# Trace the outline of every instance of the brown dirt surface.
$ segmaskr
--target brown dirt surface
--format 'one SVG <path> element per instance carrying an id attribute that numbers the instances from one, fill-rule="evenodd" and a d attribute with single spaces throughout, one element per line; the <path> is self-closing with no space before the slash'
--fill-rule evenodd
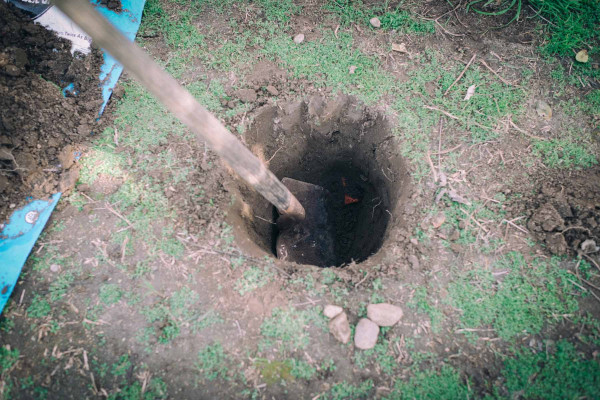
<path id="1" fill-rule="evenodd" d="M 15 207 L 21 205 L 28 196 L 43 198 L 54 193 L 71 189 L 77 178 L 74 152 L 83 150 L 83 145 L 89 141 L 91 133 L 98 128 L 97 113 L 102 102 L 98 79 L 102 56 L 98 50 L 94 50 L 90 56 L 71 55 L 69 42 L 33 22 L 19 10 L 7 3 L 1 1 L 0 6 L 0 221 L 4 221 Z M 79 95 L 72 97 L 64 97 L 60 89 L 71 82 Z"/>
<path id="2" fill-rule="evenodd" d="M 277 213 L 271 206 L 125 74 L 115 92 L 124 93 L 106 130 L 84 150 L 80 181 L 58 205 L 0 320 L 3 351 L 18 350 L 19 358 L 0 375 L 0 393 L 8 387 L 13 398 L 83 399 L 200 399 L 224 398 L 283 399 L 402 398 L 407 393 L 417 398 L 505 398 L 545 398 L 524 393 L 547 376 L 534 370 L 552 362 L 559 342 L 577 346 L 577 359 L 568 359 L 549 374 L 570 373 L 598 363 L 600 278 L 598 271 L 600 168 L 550 169 L 533 147 L 540 142 L 566 137 L 569 127 L 588 133 L 592 116 L 575 119 L 567 111 L 569 100 L 588 95 L 589 87 L 556 86 L 551 77 L 552 66 L 537 53 L 540 38 L 532 10 L 524 9 L 523 18 L 503 29 L 490 29 L 509 22 L 511 15 L 488 19 L 438 0 L 410 4 L 414 14 L 435 21 L 436 32 L 425 36 L 373 29 L 357 22 L 343 26 L 335 15 L 322 9 L 326 1 L 294 2 L 304 7 L 284 25 L 268 20 L 262 4 L 289 4 L 285 2 L 227 2 L 200 9 L 188 22 L 189 3 L 161 0 L 149 2 L 137 41 L 199 99 L 277 175 L 320 185 L 330 193 L 328 211 L 335 232 L 337 268 L 321 268 L 276 259 Z M 318 76 L 296 75 L 293 68 L 262 50 L 265 42 L 274 37 L 276 48 L 308 70 L 320 62 L 287 47 L 297 33 L 305 34 L 303 45 L 326 45 L 332 54 L 349 45 L 359 64 L 413 86 L 367 105 L 349 92 L 357 86 L 330 87 Z M 322 308 L 329 303 L 343 308 L 352 332 L 371 304 L 383 302 L 399 306 L 404 314 L 395 326 L 381 328 L 375 349 L 364 351 L 340 342 L 330 333 Z M 474 141 L 471 130 L 480 110 L 461 122 L 466 78 L 477 81 L 476 95 L 488 99 L 486 111 L 499 109 L 491 137 Z M 51 113 L 46 118 L 65 133 L 53 156 L 26 144 L 25 149 L 46 160 L 42 167 L 74 164 L 66 155 L 84 141 L 77 122 L 63 127 L 61 114 Z M 506 366 L 519 348 L 537 358 L 523 363 L 522 390 L 509 388 Z M 452 103 L 441 95 L 475 53 L 477 57 L 456 84 L 457 116 L 434 107 Z M 535 111 L 539 98 L 550 104 L 555 115 L 548 121 Z M 56 93 L 52 104 L 79 108 L 78 98 L 63 99 Z M 501 99 L 520 104 L 513 115 L 500 113 Z M 24 114 L 41 121 L 45 118 L 30 101 Z M 69 67 L 56 60 L 57 82 Z M 0 81 L 5 86 L 18 79 L 1 72 Z M 438 53 L 436 69 L 429 69 L 429 53 Z M 404 43 L 409 53 L 390 50 L 393 43 Z M 59 183 L 60 171 L 51 173 L 51 190 Z M 600 393 L 600 384 L 594 376 L 589 390 Z M 524 89 L 523 98 L 501 96 Z M 580 375 L 563 383 L 579 386 Z M 343 81 L 351 78 L 330 65 Z M 15 52 L 3 50 L 14 64 Z M 20 180 L 19 169 L 7 177 Z M 500 334 L 508 324 L 513 335 Z M 16 154 L 17 146 L 1 144 Z M 6 160 L 2 168 L 16 168 Z"/>

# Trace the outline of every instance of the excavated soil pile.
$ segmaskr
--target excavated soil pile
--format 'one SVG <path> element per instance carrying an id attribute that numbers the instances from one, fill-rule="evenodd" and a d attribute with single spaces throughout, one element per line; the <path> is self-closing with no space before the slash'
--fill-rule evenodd
<path id="1" fill-rule="evenodd" d="M 54 193 L 67 190 L 73 186 L 77 178 L 78 168 L 76 164 L 77 152 L 90 137 L 90 133 L 98 129 L 97 113 L 102 102 L 98 79 L 102 57 L 98 49 L 85 57 L 76 53 L 74 58 L 70 52 L 70 42 L 59 38 L 52 32 L 32 22 L 29 17 L 13 6 L 0 1 L 0 223 L 6 220 L 14 208 L 22 204 L 28 196 L 42 198 Z M 61 89 L 69 84 L 73 83 L 76 96 L 63 96 Z"/>
<path id="2" fill-rule="evenodd" d="M 583 171 L 567 171 L 552 175 L 537 181 L 543 182 L 536 192 L 535 196 L 526 200 L 523 205 L 523 212 L 529 217 L 527 227 L 547 248 L 552 254 L 560 254 L 595 253 L 597 247 L 600 243 L 600 168 L 596 168 Z"/>
<path id="3" fill-rule="evenodd" d="M 340 266 L 353 262 L 361 262 L 377 252 L 383 245 L 390 222 L 406 193 L 408 182 L 408 175 L 399 151 L 394 144 L 388 122 L 378 113 L 370 110 L 353 99 L 345 96 L 328 100 L 316 95 L 308 100 L 267 107 L 258 115 L 245 137 L 247 143 L 255 154 L 264 161 L 279 178 L 287 177 L 321 186 L 329 192 L 327 208 L 328 217 L 334 236 L 335 266 Z M 252 241 L 265 251 L 274 254 L 274 246 L 278 233 L 275 223 L 277 214 L 273 207 L 253 191 L 243 188 L 242 193 L 245 203 L 242 212 L 246 220 L 247 233 Z"/>

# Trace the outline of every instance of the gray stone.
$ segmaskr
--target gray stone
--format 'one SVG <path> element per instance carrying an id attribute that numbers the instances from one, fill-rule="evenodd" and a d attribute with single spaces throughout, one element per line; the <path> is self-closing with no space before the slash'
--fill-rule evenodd
<path id="1" fill-rule="evenodd" d="M 330 333 L 339 341 L 345 344 L 349 342 L 351 336 L 351 332 L 348 320 L 346 314 L 342 312 L 330 321 L 329 326 Z"/>
<path id="2" fill-rule="evenodd" d="M 396 324 L 403 316 L 403 312 L 401 308 L 387 303 L 381 303 L 379 304 L 371 304 L 367 306 L 367 314 L 368 318 L 379 326 L 384 327 L 392 326 Z"/>
<path id="3" fill-rule="evenodd" d="M 356 327 L 354 341 L 355 345 L 357 348 L 365 350 L 373 348 L 376 344 L 379 332 L 379 327 L 372 321 L 363 317 L 358 323 Z"/>
<path id="4" fill-rule="evenodd" d="M 329 304 L 324 307 L 323 314 L 330 319 L 335 317 L 342 313 L 343 311 L 342 307 L 334 305 Z"/>
<path id="5" fill-rule="evenodd" d="M 293 40 L 296 44 L 299 44 L 303 42 L 305 38 L 305 35 L 301 33 L 295 36 Z"/>
<path id="6" fill-rule="evenodd" d="M 380 21 L 377 17 L 372 17 L 369 22 L 373 27 L 378 28 L 381 26 L 381 22 Z"/>

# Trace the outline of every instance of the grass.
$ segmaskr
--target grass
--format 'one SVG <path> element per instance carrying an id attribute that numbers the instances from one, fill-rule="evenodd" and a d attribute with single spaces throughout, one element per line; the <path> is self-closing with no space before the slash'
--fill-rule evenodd
<path id="1" fill-rule="evenodd" d="M 403 34 L 411 34 L 422 35 L 435 33 L 435 24 L 431 21 L 417 19 L 410 11 L 401 9 L 402 2 L 392 11 L 388 6 L 388 1 L 383 5 L 376 5 L 369 8 L 360 0 L 328 0 L 323 7 L 326 11 L 329 11 L 336 15 L 343 26 L 347 26 L 353 24 L 358 24 L 370 26 L 369 21 L 372 17 L 378 17 L 381 23 L 380 29 L 387 30 L 393 30 Z"/>
<path id="2" fill-rule="evenodd" d="M 149 340 L 151 336 L 156 338 L 159 344 L 165 344 L 169 343 L 179 336 L 182 328 L 188 329 L 195 333 L 212 325 L 223 322 L 218 313 L 213 310 L 204 310 L 199 307 L 199 295 L 188 287 L 184 287 L 175 292 L 169 297 L 163 297 L 157 302 L 151 306 L 144 307 L 140 312 L 146 317 L 146 321 L 151 325 L 146 327 L 139 338 L 142 341 Z"/>
<path id="3" fill-rule="evenodd" d="M 555 257 L 547 261 L 538 258 L 527 263 L 520 253 L 510 252 L 493 267 L 501 275 L 496 275 L 490 270 L 478 268 L 460 275 L 449 286 L 449 304 L 461 311 L 460 319 L 463 330 L 467 336 L 473 336 L 473 332 L 481 328 L 491 327 L 494 333 L 504 340 L 509 340 L 519 335 L 540 333 L 545 324 L 559 321 L 565 316 L 578 311 L 578 300 L 581 296 L 578 279 L 561 266 L 561 260 Z"/>
<path id="4" fill-rule="evenodd" d="M 52 310 L 49 302 L 43 297 L 37 294 L 34 296 L 30 305 L 27 309 L 27 315 L 31 318 L 42 318 L 50 314 Z"/>
<path id="5" fill-rule="evenodd" d="M 347 93 L 355 95 L 367 103 L 372 103 L 382 97 L 393 88 L 393 79 L 381 68 L 379 60 L 367 55 L 354 47 L 354 40 L 352 34 L 345 32 L 340 32 L 337 39 L 333 32 L 328 30 L 323 33 L 323 40 L 306 42 L 299 46 L 285 36 L 277 36 L 267 41 L 262 51 L 267 57 L 280 63 L 289 70 L 295 78 L 307 77 L 317 87 L 327 86 L 335 90 L 342 90 Z M 354 74 L 349 74 L 350 66 L 356 67 Z"/>
<path id="6" fill-rule="evenodd" d="M 391 348 L 393 341 L 385 339 L 380 339 L 373 349 L 355 352 L 353 359 L 354 364 L 360 369 L 365 369 L 369 364 L 376 365 L 381 372 L 389 376 L 394 376 L 399 366 L 394 352 Z"/>
<path id="7" fill-rule="evenodd" d="M 555 343 L 546 342 L 544 351 L 535 351 L 526 347 L 522 347 L 516 351 L 514 357 L 508 358 L 504 361 L 504 369 L 502 373 L 506 379 L 505 385 L 510 397 L 518 396 L 523 399 L 546 399 L 551 400 L 585 398 L 597 398 L 600 393 L 600 366 L 596 360 L 587 359 L 576 349 L 574 345 L 565 340 L 561 340 Z"/>
<path id="8" fill-rule="evenodd" d="M 277 308 L 273 310 L 272 315 L 264 320 L 260 328 L 263 338 L 259 344 L 259 351 L 266 351 L 271 349 L 278 348 L 285 352 L 306 348 L 310 342 L 310 338 L 307 329 L 310 325 L 325 328 L 327 323 L 324 317 L 317 306 L 306 310 L 287 309 Z"/>
<path id="9" fill-rule="evenodd" d="M 354 385 L 345 381 L 335 384 L 329 391 L 319 398 L 324 400 L 361 399 L 367 399 L 372 397 L 374 386 L 373 381 L 369 379 L 364 381 L 358 385 Z"/>
<path id="10" fill-rule="evenodd" d="M 439 370 L 433 369 L 427 369 L 420 371 L 413 371 L 413 376 L 407 381 L 397 380 L 391 395 L 384 397 L 389 400 L 396 399 L 412 399 L 435 400 L 439 399 L 454 400 L 463 400 L 471 397 L 472 395 L 468 385 L 462 380 L 458 371 L 451 366 L 444 364 Z"/>
<path id="11" fill-rule="evenodd" d="M 227 365 L 228 358 L 225 353 L 221 343 L 214 343 L 214 344 L 207 346 L 198 353 L 198 359 L 196 366 L 200 373 L 202 373 L 205 379 L 212 381 L 218 378 L 226 379 L 229 369 Z"/>
<path id="12" fill-rule="evenodd" d="M 417 311 L 425 314 L 429 316 L 431 325 L 431 329 L 433 333 L 440 333 L 441 325 L 444 319 L 443 314 L 440 309 L 431 303 L 429 294 L 426 288 L 422 286 L 420 286 L 415 289 L 415 292 L 413 298 L 407 305 L 412 308 L 416 309 Z"/>
<path id="13" fill-rule="evenodd" d="M 235 287 L 236 291 L 242 296 L 248 293 L 261 288 L 270 282 L 274 277 L 272 272 L 268 266 L 262 268 L 255 266 L 251 266 L 243 272 L 243 276 L 235 282 Z"/>

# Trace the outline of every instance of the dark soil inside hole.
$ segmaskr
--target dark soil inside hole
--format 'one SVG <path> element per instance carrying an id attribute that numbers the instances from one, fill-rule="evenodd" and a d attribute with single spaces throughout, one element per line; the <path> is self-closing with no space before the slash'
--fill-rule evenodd
<path id="1" fill-rule="evenodd" d="M 270 168 L 280 179 L 286 177 L 321 186 L 328 191 L 327 212 L 334 239 L 335 266 L 364 261 L 379 250 L 384 243 L 388 227 L 408 182 L 408 176 L 399 152 L 392 143 L 387 121 L 376 112 L 370 110 L 353 99 L 343 96 L 328 100 L 317 96 L 307 100 L 287 104 L 277 107 L 266 107 L 258 116 L 245 138 L 254 153 L 268 163 Z M 278 231 L 275 222 L 277 215 L 272 206 L 249 188 L 244 186 L 240 188 L 243 200 L 241 214 L 245 218 L 246 236 L 267 253 L 274 254 Z"/>

